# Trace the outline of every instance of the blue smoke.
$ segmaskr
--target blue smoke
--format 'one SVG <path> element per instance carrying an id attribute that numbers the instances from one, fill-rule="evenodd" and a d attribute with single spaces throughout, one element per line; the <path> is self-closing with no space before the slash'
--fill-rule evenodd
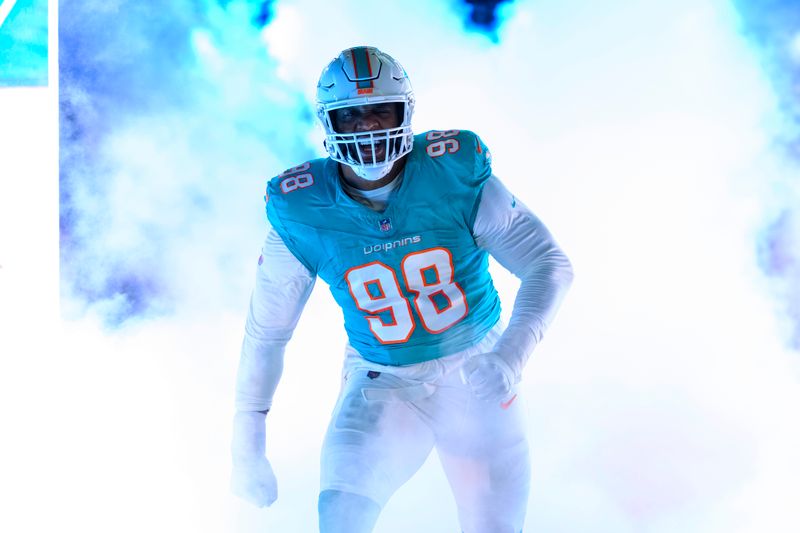
<path id="1" fill-rule="evenodd" d="M 61 269 L 63 293 L 79 308 L 101 303 L 105 322 L 112 326 L 132 317 L 174 312 L 182 272 L 175 272 L 176 253 L 194 238 L 218 239 L 226 232 L 213 227 L 230 224 L 230 211 L 220 209 L 223 204 L 245 201 L 274 168 L 313 155 L 304 137 L 313 120 L 303 96 L 275 78 L 275 65 L 266 53 L 258 31 L 270 18 L 269 2 L 181 1 L 154 6 L 139 2 L 60 2 Z M 227 263 L 224 257 L 215 257 L 211 247 L 195 250 L 196 258 L 179 260 L 179 264 L 203 260 L 211 264 Z M 206 280 L 207 287 L 222 285 L 221 279 Z M 184 286 L 182 290 L 193 292 L 203 288 Z"/>
<path id="2" fill-rule="evenodd" d="M 742 16 L 744 33 L 759 53 L 763 67 L 773 86 L 778 99 L 784 120 L 774 134 L 774 142 L 779 146 L 788 166 L 794 168 L 793 184 L 785 177 L 773 185 L 775 189 L 775 205 L 765 215 L 766 219 L 757 247 L 758 260 L 762 270 L 772 279 L 771 288 L 781 307 L 781 312 L 788 320 L 786 336 L 789 346 L 800 351 L 800 195 L 790 192 L 800 185 L 796 179 L 800 157 L 800 101 L 797 95 L 797 87 L 800 82 L 800 9 L 797 2 L 784 0 L 757 1 L 753 0 L 738 0 L 734 3 Z"/>
<path id="3" fill-rule="evenodd" d="M 498 11 L 500 7 L 505 7 L 514 0 L 462 0 L 467 7 L 465 25 L 468 30 L 479 32 L 487 36 L 495 43 L 499 41 L 498 30 L 502 22 L 503 17 Z"/>

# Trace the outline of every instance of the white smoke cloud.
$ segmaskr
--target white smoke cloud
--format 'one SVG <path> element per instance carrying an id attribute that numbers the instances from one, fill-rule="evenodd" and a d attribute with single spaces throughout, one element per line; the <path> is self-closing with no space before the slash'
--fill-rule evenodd
<path id="1" fill-rule="evenodd" d="M 261 33 L 252 28 L 245 2 L 175 4 L 186 53 L 146 67 L 140 81 L 168 92 L 141 105 L 118 103 L 114 121 L 104 119 L 108 103 L 80 92 L 67 94 L 89 128 L 83 147 L 61 156 L 77 162 L 89 143 L 100 165 L 80 166 L 70 186 L 78 212 L 69 236 L 80 242 L 64 269 L 101 297 L 88 302 L 69 290 L 64 297 L 70 319 L 59 325 L 53 312 L 15 333 L 3 332 L 2 353 L 23 353 L 47 366 L 28 415 L 14 417 L 25 440 L 58 444 L 32 446 L 38 467 L 3 464 L 31 500 L 54 505 L 55 514 L 35 519 L 47 527 L 79 522 L 85 530 L 314 531 L 320 443 L 337 390 L 343 337 L 340 314 L 322 285 L 315 291 L 287 352 L 286 370 L 267 424 L 268 452 L 278 477 L 280 498 L 272 508 L 258 511 L 227 494 L 228 452 L 235 370 L 247 301 L 263 231 L 263 179 L 310 156 L 319 140 L 301 96 L 311 101 L 319 71 L 341 48 L 373 43 L 396 57 L 410 74 L 418 99 L 415 129 L 464 128 L 478 132 L 493 151 L 496 174 L 548 224 L 575 264 L 577 280 L 546 340 L 533 356 L 525 378 L 534 472 L 527 527 L 530 531 L 633 532 L 791 532 L 800 526 L 790 495 L 798 493 L 800 435 L 787 411 L 800 400 L 797 354 L 786 353 L 756 258 L 761 223 L 795 190 L 786 175 L 792 170 L 770 145 L 782 120 L 754 53 L 738 33 L 737 17 L 726 2 L 586 2 L 517 1 L 506 6 L 497 46 L 480 34 L 463 31 L 463 14 L 446 3 L 372 3 L 290 0 L 273 3 L 275 19 Z M 455 509 L 435 457 L 396 495 L 381 516 L 376 532 L 457 530 Z M 14 313 L 26 299 L 21 287 L 36 286 L 35 276 L 23 277 L 24 239 L 9 240 L 5 232 L 0 274 L 5 325 L 35 312 Z M 142 284 L 150 305 L 118 329 L 107 329 L 137 307 L 122 291 L 106 290 L 119 267 L 132 287 Z M 159 15 L 145 10 L 129 13 L 129 33 L 114 44 L 145 46 Z M 29 386 L 3 380 L 6 406 L 31 396 Z M 496 269 L 506 308 L 510 310 L 515 280 Z M 103 53 L 104 68 L 129 59 L 119 48 Z M 41 374 L 31 362 L 2 375 Z M 114 104 L 113 84 L 101 95 Z M 24 159 L 14 159 L 11 168 L 27 168 Z"/>

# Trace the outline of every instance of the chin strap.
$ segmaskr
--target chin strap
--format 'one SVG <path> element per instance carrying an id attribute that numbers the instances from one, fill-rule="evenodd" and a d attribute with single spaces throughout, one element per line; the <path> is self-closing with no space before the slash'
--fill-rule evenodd
<path id="1" fill-rule="evenodd" d="M 389 163 L 390 164 L 369 167 L 357 166 L 350 166 L 359 177 L 369 181 L 376 181 L 386 176 L 392 168 L 393 164 Z"/>

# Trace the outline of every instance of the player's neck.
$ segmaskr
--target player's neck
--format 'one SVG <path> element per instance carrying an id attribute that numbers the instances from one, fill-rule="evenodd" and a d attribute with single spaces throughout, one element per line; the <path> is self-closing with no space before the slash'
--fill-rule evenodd
<path id="1" fill-rule="evenodd" d="M 405 157 L 395 162 L 387 175 L 378 180 L 367 180 L 357 175 L 352 168 L 339 162 L 339 172 L 344 182 L 355 189 L 368 191 L 380 188 L 392 182 L 402 171 L 405 165 L 406 158 Z"/>

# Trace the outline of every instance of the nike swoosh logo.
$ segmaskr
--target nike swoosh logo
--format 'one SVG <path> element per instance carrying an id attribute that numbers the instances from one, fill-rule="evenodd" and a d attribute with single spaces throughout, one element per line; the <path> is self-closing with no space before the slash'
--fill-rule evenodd
<path id="1" fill-rule="evenodd" d="M 502 402 L 500 403 L 500 407 L 505 410 L 509 408 L 512 403 L 514 402 L 517 397 L 517 394 L 515 394 L 506 402 Z"/>

